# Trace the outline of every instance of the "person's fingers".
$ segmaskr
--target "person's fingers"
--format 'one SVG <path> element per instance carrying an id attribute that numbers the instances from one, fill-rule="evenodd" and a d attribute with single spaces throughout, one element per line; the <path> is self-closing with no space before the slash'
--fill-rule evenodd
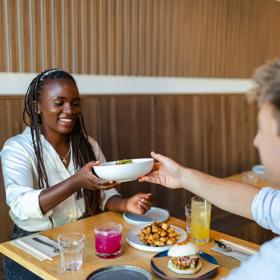
<path id="1" fill-rule="evenodd" d="M 153 171 L 150 173 L 139 178 L 137 179 L 141 182 L 145 182 L 144 181 L 150 182 L 150 179 L 155 178 L 157 178 L 159 175 L 159 170 L 154 170 L 156 171 Z"/>
<path id="2" fill-rule="evenodd" d="M 139 202 L 140 207 L 141 207 L 146 210 L 148 210 L 151 206 L 152 205 L 151 201 L 144 200 Z"/>
<path id="3" fill-rule="evenodd" d="M 145 193 L 145 196 L 148 197 L 152 197 L 152 193 Z"/>
<path id="4" fill-rule="evenodd" d="M 140 199 L 141 198 L 147 199 L 152 196 L 152 193 L 137 193 L 137 195 Z"/>
<path id="5" fill-rule="evenodd" d="M 160 162 L 162 162 L 167 159 L 169 159 L 167 157 L 160 154 L 158 154 L 152 151 L 151 154 L 152 157 Z"/>
<path id="6" fill-rule="evenodd" d="M 100 161 L 94 161 L 90 162 L 91 164 L 91 166 L 96 166 L 100 165 Z"/>
<path id="7" fill-rule="evenodd" d="M 143 214 L 149 210 L 150 208 L 150 206 L 145 204 L 145 203 L 140 202 L 137 206 L 141 214 Z"/>
<path id="8" fill-rule="evenodd" d="M 103 190 L 107 190 L 111 189 L 115 187 L 114 185 L 101 185 L 103 186 L 99 186 L 98 189 Z"/>
<path id="9" fill-rule="evenodd" d="M 159 184 L 160 180 L 159 182 L 159 177 L 157 176 L 158 172 L 154 172 L 150 174 L 142 177 L 140 178 L 139 179 L 140 182 L 144 182 L 145 180 L 147 182 Z"/>
<path id="10" fill-rule="evenodd" d="M 114 181 L 110 181 L 98 178 L 96 182 L 98 186 L 111 187 L 115 186 L 115 185 L 118 183 Z"/>

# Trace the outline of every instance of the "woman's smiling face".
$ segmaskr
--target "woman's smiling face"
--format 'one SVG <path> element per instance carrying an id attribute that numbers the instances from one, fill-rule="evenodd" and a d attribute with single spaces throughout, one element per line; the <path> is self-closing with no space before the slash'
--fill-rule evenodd
<path id="1" fill-rule="evenodd" d="M 39 98 L 38 105 L 38 111 L 39 111 L 44 132 L 49 137 L 56 135 L 63 134 L 63 135 L 71 133 L 78 118 L 81 111 L 80 104 L 80 99 L 78 90 L 75 84 L 68 80 L 60 79 L 52 80 L 46 81 L 43 86 L 42 91 Z"/>

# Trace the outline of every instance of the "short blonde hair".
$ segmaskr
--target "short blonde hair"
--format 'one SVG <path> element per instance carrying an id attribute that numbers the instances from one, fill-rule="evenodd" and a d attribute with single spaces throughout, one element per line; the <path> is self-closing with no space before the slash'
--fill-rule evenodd
<path id="1" fill-rule="evenodd" d="M 265 103 L 269 103 L 273 105 L 278 126 L 278 133 L 280 136 L 280 58 L 270 61 L 269 61 L 255 70 L 253 77 L 255 84 L 249 95 L 249 100 L 254 99 L 258 101 L 259 106 L 261 106 Z"/>

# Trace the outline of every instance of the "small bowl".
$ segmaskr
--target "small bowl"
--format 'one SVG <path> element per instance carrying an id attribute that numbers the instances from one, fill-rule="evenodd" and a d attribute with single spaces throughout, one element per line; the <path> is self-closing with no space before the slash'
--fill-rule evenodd
<path id="1" fill-rule="evenodd" d="M 151 171 L 153 167 L 154 161 L 154 159 L 150 158 L 139 158 L 137 159 L 132 159 L 132 163 L 115 165 L 117 161 L 106 162 L 98 166 L 93 167 L 94 171 L 98 177 L 102 179 L 115 181 L 119 182 L 123 182 L 132 181 L 137 179 L 142 176 L 143 176 Z"/>

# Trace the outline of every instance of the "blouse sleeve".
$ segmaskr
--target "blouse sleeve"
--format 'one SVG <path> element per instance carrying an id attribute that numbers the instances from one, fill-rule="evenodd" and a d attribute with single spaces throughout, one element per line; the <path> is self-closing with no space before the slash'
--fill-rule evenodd
<path id="1" fill-rule="evenodd" d="M 111 188 L 113 189 L 105 190 L 101 191 L 101 197 L 100 208 L 103 212 L 105 210 L 106 204 L 108 200 L 112 197 L 117 195 L 120 196 L 120 194 L 115 188 Z M 98 144 L 94 139 L 90 137 L 89 140 L 93 148 L 94 154 L 95 152 L 96 159 L 100 161 L 101 162 L 105 162 L 106 160 L 104 155 L 101 149 Z"/>
<path id="2" fill-rule="evenodd" d="M 8 141 L 5 144 L 1 152 L 1 159 L 5 190 L 6 192 L 6 200 L 13 214 L 20 220 L 24 220 L 38 218 L 48 215 L 48 213 L 44 215 L 41 210 L 39 203 L 39 196 L 42 190 L 34 188 L 34 173 L 36 172 L 33 167 L 34 163 L 32 163 L 31 155 L 16 141 Z"/>

